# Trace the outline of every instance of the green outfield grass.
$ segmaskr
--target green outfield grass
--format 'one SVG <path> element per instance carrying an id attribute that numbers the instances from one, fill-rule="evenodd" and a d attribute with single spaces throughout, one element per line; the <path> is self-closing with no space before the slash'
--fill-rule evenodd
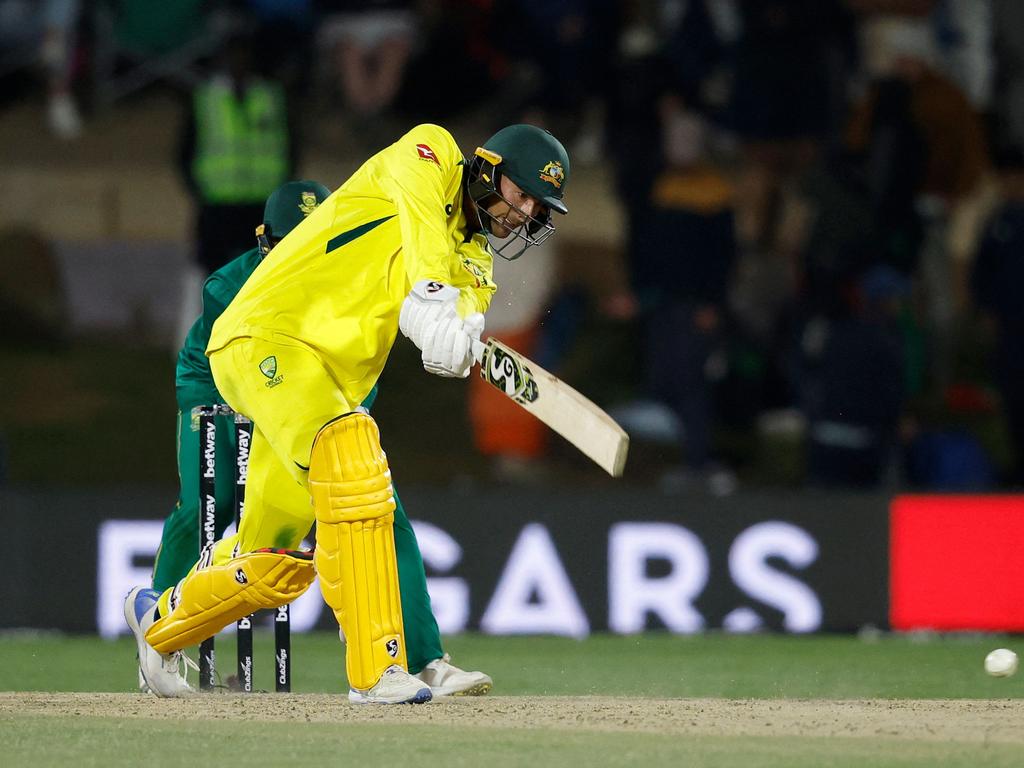
<path id="1" fill-rule="evenodd" d="M 137 712 L 85 712 L 63 718 L 0 706 L 0 739 L 8 765 L 287 765 L 289 755 L 302 755 L 303 764 L 372 765 L 428 764 L 455 765 L 643 765 L 820 767 L 824 766 L 1014 766 L 1024 764 L 1024 742 L 919 739 L 909 732 L 826 737 L 793 733 L 737 736 L 681 732 L 658 733 L 656 728 L 608 730 L 601 724 L 553 722 L 550 726 L 434 723 L 427 707 L 417 708 L 417 722 L 344 722 L 345 705 L 339 706 L 339 723 L 274 717 L 256 723 L 248 719 L 241 704 L 233 718 L 140 719 Z M 446 645 L 457 663 L 489 672 L 495 680 L 495 697 L 611 696 L 639 704 L 649 699 L 686 699 L 861 700 L 968 699 L 1004 701 L 1011 719 L 1006 727 L 1020 729 L 1020 706 L 1009 701 L 1024 698 L 1024 676 L 991 679 L 982 670 L 983 656 L 995 646 L 1024 650 L 1024 638 L 989 636 L 882 636 L 867 640 L 846 636 L 676 636 L 649 634 L 634 637 L 598 636 L 582 641 L 554 638 L 497 638 L 469 635 L 451 638 Z M 0 691 L 79 692 L 130 692 L 135 690 L 134 644 L 127 639 L 111 642 L 94 638 L 12 633 L 0 636 Z M 295 693 L 342 693 L 345 689 L 341 647 L 332 633 L 293 636 Z M 271 688 L 271 652 L 269 632 L 259 631 L 256 652 L 256 687 Z M 233 637 L 220 636 L 217 662 L 225 675 L 233 668 Z M 459 711 L 472 713 L 472 703 Z"/>
<path id="2" fill-rule="evenodd" d="M 231 722 L 189 723 L 187 729 L 167 721 L 124 720 L 113 718 L 77 719 L 60 726 L 57 737 L 53 724 L 41 718 L 8 733 L 0 719 L 0 731 L 11 766 L 190 766 L 357 766 L 371 768 L 390 766 L 486 766 L 490 768 L 600 766 L 684 767 L 731 766 L 746 768 L 866 768 L 899 766 L 987 768 L 1018 768 L 1021 764 L 1021 750 L 998 745 L 981 748 L 894 740 L 746 737 L 742 739 L 699 735 L 681 740 L 676 734 L 559 732 L 545 738 L 534 730 L 440 728 L 418 725 L 305 723 L 300 727 L 290 723 L 239 724 Z"/>
<path id="3" fill-rule="evenodd" d="M 549 637 L 495 637 L 465 635 L 449 638 L 445 644 L 457 664 L 487 671 L 496 680 L 496 695 L 600 695 L 661 697 L 792 698 L 1024 698 L 1024 674 L 1006 680 L 988 677 L 981 668 L 985 654 L 995 647 L 1011 647 L 1024 654 L 1024 639 L 993 636 L 885 636 L 866 641 L 850 636 L 713 635 L 687 636 L 647 634 L 633 637 L 596 635 L 584 641 Z M 132 691 L 135 685 L 134 644 L 127 638 L 109 642 L 94 637 L 10 634 L 0 636 L 0 691 Z M 328 693 L 346 691 L 341 644 L 333 633 L 316 633 L 292 636 L 294 692 Z M 272 650 L 268 631 L 256 630 L 256 687 L 272 688 Z M 234 641 L 229 634 L 218 637 L 218 668 L 225 676 L 233 671 Z"/>

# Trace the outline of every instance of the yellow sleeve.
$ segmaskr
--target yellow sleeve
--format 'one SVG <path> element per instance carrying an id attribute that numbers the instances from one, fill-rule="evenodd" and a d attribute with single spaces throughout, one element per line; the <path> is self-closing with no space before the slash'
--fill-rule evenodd
<path id="1" fill-rule="evenodd" d="M 464 282 L 460 284 L 460 295 L 457 307 L 460 316 L 464 318 L 475 312 L 486 313 L 497 286 L 493 279 L 493 267 L 492 256 L 486 243 L 486 239 L 482 234 L 476 236 L 459 248 L 457 254 L 462 266 L 461 276 Z"/>
<path id="2" fill-rule="evenodd" d="M 454 182 L 461 179 L 463 157 L 453 137 L 444 129 L 436 125 L 424 124 L 415 127 L 383 152 L 380 184 L 397 208 L 406 271 L 411 285 L 426 278 L 451 283 L 449 260 L 450 247 L 447 231 L 446 197 Z"/>

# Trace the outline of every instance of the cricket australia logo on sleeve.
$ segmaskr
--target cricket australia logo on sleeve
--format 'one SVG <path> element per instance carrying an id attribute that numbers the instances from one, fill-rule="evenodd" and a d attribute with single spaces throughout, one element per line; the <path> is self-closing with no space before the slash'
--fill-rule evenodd
<path id="1" fill-rule="evenodd" d="M 480 368 L 482 378 L 502 390 L 510 397 L 520 403 L 531 403 L 536 401 L 540 395 L 537 384 L 529 368 L 497 346 L 487 345 Z"/>
<path id="2" fill-rule="evenodd" d="M 270 380 L 265 383 L 266 388 L 272 388 L 283 382 L 283 374 L 277 374 L 277 363 L 276 356 L 271 355 L 259 363 L 259 369 L 264 376 Z"/>
<path id="3" fill-rule="evenodd" d="M 463 268 L 472 275 L 475 280 L 476 287 L 487 286 L 489 283 L 487 276 L 482 269 L 467 257 L 463 259 L 462 264 Z"/>

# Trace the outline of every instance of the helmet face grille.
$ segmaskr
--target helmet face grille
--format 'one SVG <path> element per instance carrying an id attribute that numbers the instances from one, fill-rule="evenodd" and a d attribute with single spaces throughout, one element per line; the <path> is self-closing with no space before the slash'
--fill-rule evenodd
<path id="1" fill-rule="evenodd" d="M 555 227 L 550 221 L 550 217 L 546 216 L 543 220 L 533 217 L 528 217 L 524 223 L 515 229 L 498 245 L 488 231 L 491 247 L 495 254 L 509 261 L 519 258 L 529 247 L 539 245 L 546 241 L 555 231 Z M 486 215 L 495 218 L 485 211 Z M 518 250 L 514 249 L 518 246 Z"/>
<path id="2" fill-rule="evenodd" d="M 535 217 L 529 215 L 501 194 L 500 189 L 501 170 L 493 164 L 486 156 L 476 155 L 471 162 L 468 177 L 467 192 L 475 204 L 480 228 L 486 233 L 493 252 L 505 259 L 511 261 L 520 257 L 529 247 L 539 245 L 547 240 L 555 231 L 555 227 L 551 220 L 550 210 L 545 208 L 543 215 Z M 494 216 L 486 207 L 496 197 L 521 214 L 526 218 L 523 223 L 510 231 L 509 235 L 499 241 L 492 233 L 492 224 L 498 224 L 506 228 L 505 222 Z"/>

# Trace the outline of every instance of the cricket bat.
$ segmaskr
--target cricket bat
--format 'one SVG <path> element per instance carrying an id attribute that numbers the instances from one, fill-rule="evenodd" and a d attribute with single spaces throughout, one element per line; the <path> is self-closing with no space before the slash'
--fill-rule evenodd
<path id="1" fill-rule="evenodd" d="M 473 353 L 480 365 L 480 376 L 571 443 L 613 477 L 620 477 L 623 472 L 628 450 L 629 436 L 607 413 L 570 386 L 498 340 L 492 337 L 485 342 L 474 342 Z"/>

